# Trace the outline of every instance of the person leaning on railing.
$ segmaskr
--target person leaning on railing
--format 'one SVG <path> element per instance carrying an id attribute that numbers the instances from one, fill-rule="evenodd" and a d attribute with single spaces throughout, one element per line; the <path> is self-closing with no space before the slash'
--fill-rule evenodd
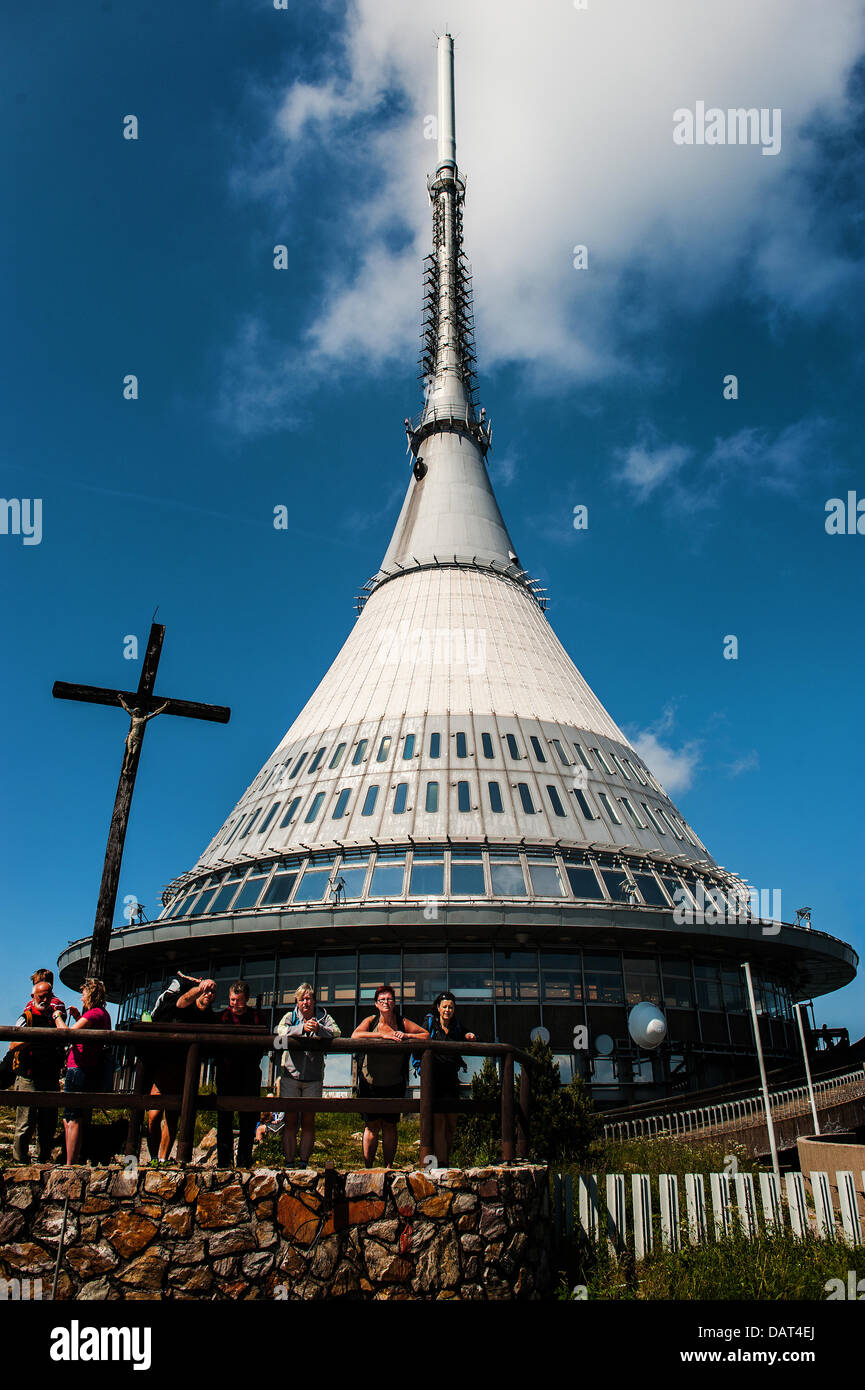
<path id="1" fill-rule="evenodd" d="M 340 1028 L 323 1007 L 316 1007 L 313 987 L 305 981 L 295 991 L 295 1008 L 284 1015 L 277 1027 L 277 1035 L 297 1040 L 307 1037 L 330 1041 L 341 1036 Z M 299 1051 L 283 1048 L 281 1054 L 281 1075 L 279 1081 L 280 1098 L 322 1098 L 325 1057 L 324 1050 Z M 297 1152 L 297 1134 L 299 1121 L 301 1126 L 299 1161 L 300 1167 L 305 1167 L 313 1150 L 315 1139 L 315 1112 L 286 1111 L 283 1132 L 283 1152 L 288 1165 L 294 1164 Z"/>
<path id="2" fill-rule="evenodd" d="M 373 1098 L 404 1098 L 408 1083 L 409 1053 L 401 1049 L 391 1052 L 384 1049 L 374 1049 L 365 1054 L 358 1075 L 358 1096 Z M 384 984 L 377 988 L 374 997 L 377 1013 L 363 1020 L 352 1033 L 352 1038 L 371 1036 L 402 1042 L 411 1037 L 428 1037 L 428 1031 L 396 1012 L 394 991 L 392 985 Z M 390 1167 L 396 1152 L 400 1111 L 389 1113 L 364 1113 L 363 1152 L 365 1167 L 371 1168 L 375 1160 L 378 1144 L 378 1135 L 381 1128 L 384 1167 Z"/>
<path id="3" fill-rule="evenodd" d="M 10 1046 L 15 1091 L 57 1091 L 63 1062 L 62 1044 L 33 1046 L 23 1042 L 12 1042 Z M 17 1109 L 13 1139 L 13 1161 L 25 1165 L 29 1162 L 29 1143 L 33 1130 L 37 1129 L 39 1163 L 50 1163 L 52 1145 L 57 1122 L 58 1108 L 23 1106 Z M 25 1028 L 46 1028 L 54 1030 L 58 1019 L 65 1023 L 66 1007 L 53 993 L 53 974 L 48 969 L 36 970 L 31 978 L 33 986 L 31 998 L 14 1026 Z"/>
<path id="4" fill-rule="evenodd" d="M 150 1017 L 152 1022 L 170 1026 L 178 1024 L 206 1025 L 216 1022 L 212 1005 L 216 987 L 212 979 L 201 980 L 178 972 L 154 1004 Z M 152 1047 L 144 1050 L 145 1088 L 151 1095 L 182 1094 L 184 1087 L 186 1051 L 176 1043 L 167 1043 L 161 1047 Z M 168 1160 L 177 1131 L 179 1112 L 155 1109 L 148 1112 L 148 1148 L 152 1166 Z"/>
<path id="5" fill-rule="evenodd" d="M 431 1014 L 426 1021 L 431 1039 L 450 1042 L 476 1041 L 476 1034 L 465 1032 L 456 1016 L 456 998 L 450 991 L 444 991 L 435 998 Z M 433 1053 L 433 1092 L 436 1100 L 458 1100 L 460 1093 L 460 1070 L 467 1070 L 465 1061 L 461 1056 L 448 1053 Z M 457 1112 L 449 1113 L 436 1113 L 433 1118 L 434 1136 L 434 1151 L 440 1167 L 447 1167 L 457 1123 Z"/>
<path id="6" fill-rule="evenodd" d="M 260 1060 L 264 1045 L 258 1053 L 255 1048 L 236 1046 L 216 1055 L 216 1088 L 218 1096 L 261 1096 L 261 1073 Z M 247 982 L 240 980 L 229 987 L 229 1007 L 222 1012 L 218 1021 L 230 1027 L 239 1026 L 264 1027 L 264 1018 L 256 1009 L 248 1007 L 249 987 Z M 234 1168 L 233 1112 L 219 1109 L 217 1121 L 217 1161 L 220 1168 Z M 239 1136 L 237 1150 L 237 1166 L 250 1166 L 257 1119 L 255 1111 L 240 1111 L 239 1116 Z"/>
<path id="7" fill-rule="evenodd" d="M 66 1142 L 66 1165 L 77 1164 L 80 1160 L 82 1141 L 82 1117 L 89 1120 L 92 1107 L 75 1107 L 69 1104 L 75 1093 L 101 1091 L 105 1089 L 105 1063 L 107 1052 L 106 1043 L 81 1041 L 71 1043 L 67 1057 L 64 1089 L 68 1098 L 63 1113 Z M 68 1032 L 85 1029 L 111 1030 L 111 1020 L 105 1008 L 106 990 L 102 981 L 95 978 L 87 978 L 82 988 L 83 1014 L 73 1005 L 68 1011 L 75 1020 L 67 1029 L 59 1017 L 55 1021 L 56 1026 Z"/>

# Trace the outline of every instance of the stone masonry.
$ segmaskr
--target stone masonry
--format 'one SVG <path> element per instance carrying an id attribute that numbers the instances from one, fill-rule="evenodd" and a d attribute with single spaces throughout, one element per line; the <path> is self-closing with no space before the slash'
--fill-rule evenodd
<path id="1" fill-rule="evenodd" d="M 49 1290 L 57 1258 L 65 1198 L 70 1200 L 56 1297 L 65 1300 L 287 1300 L 304 1299 L 501 1300 L 545 1297 L 550 1293 L 553 1274 L 547 1169 L 536 1165 L 455 1170 L 337 1172 L 259 1170 L 15 1167 L 0 1172 L 0 1278 L 40 1279 Z"/>

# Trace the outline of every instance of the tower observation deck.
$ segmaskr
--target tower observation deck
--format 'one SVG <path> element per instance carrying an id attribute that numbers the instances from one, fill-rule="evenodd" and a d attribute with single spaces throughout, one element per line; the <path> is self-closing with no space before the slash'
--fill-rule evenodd
<path id="1" fill-rule="evenodd" d="M 545 1028 L 564 1073 L 583 1073 L 603 1105 L 657 1097 L 683 1085 L 705 1087 L 753 1072 L 755 1054 L 740 965 L 750 959 L 762 1004 L 763 1046 L 770 1058 L 787 1059 L 798 1046 L 790 1002 L 838 988 L 855 975 L 857 957 L 848 945 L 822 932 L 761 920 L 744 880 L 720 866 L 583 678 L 546 619 L 544 593 L 521 563 L 487 475 L 493 428 L 477 400 L 471 274 L 462 244 L 465 185 L 455 155 L 453 39 L 438 39 L 438 163 L 428 182 L 433 247 L 423 270 L 422 410 L 404 422 L 410 463 L 407 491 L 385 555 L 360 592 L 355 626 L 318 686 L 195 862 L 168 884 L 159 920 L 114 931 L 106 980 L 124 1019 L 141 1014 L 162 987 L 169 965 L 216 978 L 222 992 L 241 973 L 261 1006 L 279 1015 L 301 980 L 309 980 L 345 1032 L 367 1013 L 377 983 L 393 983 L 409 1016 L 420 1020 L 440 988 L 454 991 L 463 1024 L 481 1038 L 526 1045 L 534 1028 Z M 668 1020 L 667 1040 L 650 1055 L 628 1037 L 627 1011 L 640 1000 L 658 1004 Z M 65 984 L 78 984 L 87 965 L 88 939 L 65 949 L 59 963 Z M 327 1084 L 345 1083 L 336 1058 L 328 1062 Z M 575 1028 L 587 1025 L 588 1049 L 574 1049 Z"/>

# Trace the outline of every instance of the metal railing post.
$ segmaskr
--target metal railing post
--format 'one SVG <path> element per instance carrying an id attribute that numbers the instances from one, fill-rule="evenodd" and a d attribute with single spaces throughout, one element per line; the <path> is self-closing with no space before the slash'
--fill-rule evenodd
<path id="1" fill-rule="evenodd" d="M 424 1049 L 421 1058 L 420 1081 L 420 1135 L 419 1160 L 421 1167 L 425 1166 L 425 1161 L 429 1155 L 434 1153 L 433 1090 L 433 1055 L 431 1049 Z"/>
<path id="2" fill-rule="evenodd" d="M 177 1163 L 188 1164 L 192 1156 L 198 1087 L 199 1065 L 199 1043 L 191 1042 L 188 1046 L 185 1068 L 183 1094 L 177 1141 Z"/>
<path id="3" fill-rule="evenodd" d="M 508 1050 L 503 1057 L 501 1099 L 502 1153 L 503 1163 L 511 1163 L 514 1159 L 514 1058 L 513 1050 Z"/>

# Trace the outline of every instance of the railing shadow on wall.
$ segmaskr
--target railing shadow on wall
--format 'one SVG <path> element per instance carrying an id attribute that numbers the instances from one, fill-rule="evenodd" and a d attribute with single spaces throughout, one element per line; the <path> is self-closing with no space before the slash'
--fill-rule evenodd
<path id="1" fill-rule="evenodd" d="M 0 1041 L 24 1042 L 31 1046 L 57 1047 L 83 1042 L 121 1047 L 134 1055 L 133 1087 L 107 1091 L 75 1092 L 75 1108 L 110 1108 L 130 1111 L 125 1153 L 138 1154 L 142 1112 L 156 1108 L 181 1112 L 177 1134 L 177 1162 L 191 1162 L 196 1110 L 262 1111 L 262 1096 L 199 1094 L 201 1066 L 215 1055 L 258 1049 L 258 1053 L 284 1051 L 362 1054 L 375 1051 L 421 1054 L 419 1097 L 415 1098 L 299 1098 L 267 1097 L 266 1108 L 271 1111 L 331 1113 L 419 1113 L 420 1123 L 420 1165 L 433 1154 L 433 1118 L 436 1113 L 501 1114 L 502 1163 L 529 1157 L 530 1070 L 537 1065 L 535 1058 L 509 1043 L 449 1042 L 416 1037 L 402 1042 L 377 1038 L 321 1040 L 316 1038 L 290 1039 L 258 1027 L 174 1024 L 169 1027 L 151 1023 L 125 1029 L 80 1031 L 0 1027 Z M 434 1055 L 493 1057 L 500 1062 L 501 1103 L 435 1097 Z M 146 1077 L 145 1055 L 153 1046 L 164 1050 L 168 1044 L 185 1050 L 183 1093 L 154 1096 L 145 1091 Z M 58 1107 L 67 1099 L 63 1091 L 20 1091 L 0 1088 L 0 1107 Z M 515 1086 L 515 1061 L 521 1066 L 518 1093 Z"/>

